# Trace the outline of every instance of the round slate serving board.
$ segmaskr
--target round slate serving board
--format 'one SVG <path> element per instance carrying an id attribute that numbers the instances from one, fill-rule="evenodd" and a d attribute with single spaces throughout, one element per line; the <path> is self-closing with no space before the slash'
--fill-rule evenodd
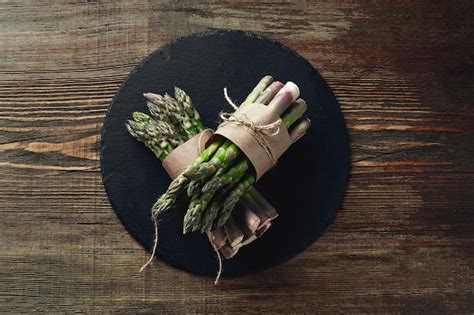
<path id="1" fill-rule="evenodd" d="M 206 126 L 214 128 L 218 125 L 218 113 L 232 110 L 223 98 L 223 88 L 227 87 L 230 96 L 237 104 L 244 99 L 261 77 L 268 74 L 282 82 L 293 81 L 300 87 L 301 97 L 309 103 L 307 115 L 312 121 L 312 126 L 306 135 L 286 152 L 276 167 L 266 174 L 256 185 L 257 189 L 275 206 L 280 215 L 262 238 L 241 249 L 233 259 L 224 261 L 223 276 L 243 275 L 275 266 L 302 251 L 321 234 L 332 218 L 341 200 L 349 170 L 349 153 L 348 138 L 343 117 L 335 97 L 322 78 L 309 62 L 292 50 L 272 40 L 252 33 L 230 30 L 218 30 L 190 35 L 176 40 L 154 52 L 134 69 L 115 95 L 104 122 L 101 146 L 101 162 L 103 181 L 114 210 L 130 234 L 149 251 L 153 245 L 153 227 L 150 218 L 150 209 L 156 198 L 165 191 L 170 181 L 161 164 L 143 144 L 136 141 L 128 134 L 124 124 L 133 111 L 147 111 L 143 92 L 173 93 L 173 86 L 181 87 L 190 95 Z M 193 233 L 182 236 L 182 221 L 186 207 L 183 201 L 177 204 L 175 208 L 160 217 L 159 244 L 157 256 L 162 260 L 176 267 L 198 274 L 215 275 L 217 268 L 216 256 L 204 235 Z"/>

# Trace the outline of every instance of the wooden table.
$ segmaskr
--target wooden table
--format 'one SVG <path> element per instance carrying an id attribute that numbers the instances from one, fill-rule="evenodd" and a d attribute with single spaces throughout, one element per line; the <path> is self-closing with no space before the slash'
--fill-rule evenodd
<path id="1" fill-rule="evenodd" d="M 0 312 L 60 311 L 105 312 L 283 312 L 474 313 L 474 79 L 474 5 L 471 1 L 377 2 L 373 4 L 336 2 L 304 3 L 211 2 L 203 4 L 168 1 L 25 1 L 5 1 L 0 4 L 0 245 Z M 300 52 L 320 71 L 338 97 L 347 121 L 351 140 L 352 168 L 348 188 L 340 211 L 326 233 L 305 252 L 276 268 L 247 277 L 225 279 L 216 288 L 210 278 L 191 275 L 158 261 L 144 273 L 137 272 L 149 255 L 129 236 L 113 212 L 102 185 L 98 157 L 98 146 L 103 118 L 115 92 L 134 65 L 168 40 L 208 28 L 239 28 L 257 32 L 280 41 Z"/>

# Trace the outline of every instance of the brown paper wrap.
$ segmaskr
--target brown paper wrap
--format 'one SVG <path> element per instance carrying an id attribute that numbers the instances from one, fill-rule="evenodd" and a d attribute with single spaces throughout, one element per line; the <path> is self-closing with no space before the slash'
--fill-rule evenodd
<path id="1" fill-rule="evenodd" d="M 176 148 L 163 160 L 162 164 L 171 179 L 175 179 L 179 175 L 191 164 L 198 158 L 200 154 L 205 148 L 205 146 L 212 134 L 212 129 L 207 129 L 194 136 Z"/>
<path id="2" fill-rule="evenodd" d="M 251 106 L 247 106 L 240 108 L 228 119 L 223 122 L 218 128 L 214 134 L 218 134 L 228 139 L 238 146 L 247 157 L 255 168 L 257 180 L 271 168 L 274 166 L 280 156 L 288 149 L 291 144 L 291 140 L 288 131 L 281 121 L 280 117 L 267 106 L 262 104 L 252 104 Z M 272 128 L 267 128 L 270 124 L 274 124 Z M 242 123 L 244 120 L 251 123 Z"/>

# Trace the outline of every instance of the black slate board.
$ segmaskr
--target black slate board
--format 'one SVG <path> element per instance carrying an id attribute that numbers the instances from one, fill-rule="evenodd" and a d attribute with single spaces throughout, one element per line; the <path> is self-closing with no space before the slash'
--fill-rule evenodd
<path id="1" fill-rule="evenodd" d="M 101 162 L 103 181 L 114 210 L 130 234 L 148 250 L 152 248 L 153 228 L 150 218 L 150 208 L 157 197 L 166 190 L 170 180 L 159 162 L 144 145 L 136 141 L 128 134 L 124 124 L 133 111 L 147 111 L 143 92 L 173 93 L 173 86 L 179 86 L 191 96 L 207 127 L 217 127 L 219 111 L 232 111 L 223 96 L 223 88 L 227 87 L 231 98 L 237 103 L 243 100 L 260 78 L 267 74 L 282 82 L 293 81 L 300 87 L 301 95 L 309 105 L 307 115 L 313 123 L 308 133 L 285 153 L 276 167 L 264 176 L 256 186 L 277 209 L 280 215 L 269 230 L 262 238 L 240 250 L 237 256 L 224 262 L 223 276 L 243 275 L 275 266 L 302 251 L 318 237 L 329 223 L 341 200 L 349 170 L 349 153 L 348 138 L 343 117 L 335 97 L 322 78 L 309 62 L 292 50 L 272 40 L 252 33 L 230 30 L 214 30 L 179 38 L 154 52 L 134 69 L 115 95 L 104 122 L 101 146 Z M 172 265 L 196 274 L 215 275 L 217 268 L 215 255 L 205 236 L 198 234 L 182 235 L 182 223 L 185 207 L 183 202 L 173 210 L 160 217 L 158 258 Z"/>

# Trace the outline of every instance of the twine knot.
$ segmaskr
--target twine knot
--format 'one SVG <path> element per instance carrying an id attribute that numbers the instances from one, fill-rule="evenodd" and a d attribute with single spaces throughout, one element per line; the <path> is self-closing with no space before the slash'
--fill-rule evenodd
<path id="1" fill-rule="evenodd" d="M 254 137 L 266 153 L 273 167 L 276 164 L 277 160 L 274 156 L 272 150 L 270 146 L 266 141 L 264 136 L 275 136 L 279 132 L 282 125 L 281 118 L 272 123 L 264 125 L 255 125 L 249 118 L 246 114 L 238 110 L 239 108 L 232 101 L 229 97 L 227 92 L 227 88 L 224 88 L 224 96 L 229 105 L 233 107 L 235 111 L 232 113 L 221 112 L 219 116 L 223 122 L 219 126 L 221 127 L 230 124 L 238 125 L 246 129 L 252 137 Z"/>

